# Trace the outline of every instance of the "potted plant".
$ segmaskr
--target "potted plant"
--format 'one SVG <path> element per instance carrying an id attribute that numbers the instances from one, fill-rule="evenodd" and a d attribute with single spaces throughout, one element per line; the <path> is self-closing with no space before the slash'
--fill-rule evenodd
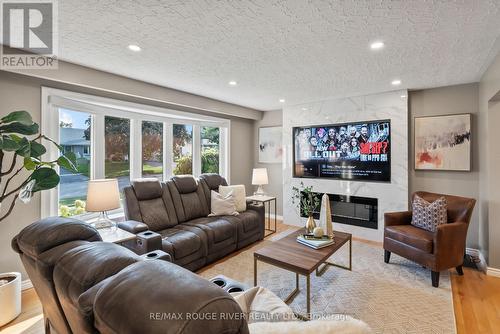
<path id="1" fill-rule="evenodd" d="M 67 152 L 50 161 L 46 161 L 41 158 L 47 151 L 43 143 L 45 141 L 58 147 L 61 153 L 63 148 L 51 139 L 39 133 L 39 125 L 33 121 L 31 115 L 25 111 L 14 111 L 0 119 L 0 205 L 0 222 L 4 220 L 11 214 L 18 199 L 25 203 L 29 202 L 34 192 L 55 188 L 60 183 L 60 177 L 54 167 L 58 166 L 73 172 L 77 172 L 76 155 L 72 152 Z"/>
<path id="2" fill-rule="evenodd" d="M 297 205 L 299 212 L 303 214 L 308 217 L 305 227 L 307 233 L 313 233 L 313 231 L 316 226 L 313 216 L 315 209 L 319 207 L 320 201 L 319 197 L 313 191 L 313 186 L 306 187 L 302 181 L 300 187 L 292 187 L 292 203 Z"/>
<path id="3" fill-rule="evenodd" d="M 6 324 L 16 318 L 20 314 L 21 310 L 21 274 L 17 272 L 8 273 L 0 274 L 0 327 Z"/>
<path id="4" fill-rule="evenodd" d="M 18 200 L 25 203 L 29 202 L 35 192 L 54 188 L 59 184 L 60 178 L 54 167 L 58 166 L 77 173 L 76 155 L 71 152 L 60 155 L 55 160 L 47 161 L 41 159 L 47 150 L 42 141 L 45 141 L 58 147 L 61 152 L 61 147 L 51 139 L 39 133 L 39 125 L 33 121 L 31 115 L 25 111 L 14 111 L 0 119 L 0 222 L 6 219 L 12 212 Z M 0 326 L 9 322 L 19 315 L 21 311 L 21 273 L 0 273 Z"/>

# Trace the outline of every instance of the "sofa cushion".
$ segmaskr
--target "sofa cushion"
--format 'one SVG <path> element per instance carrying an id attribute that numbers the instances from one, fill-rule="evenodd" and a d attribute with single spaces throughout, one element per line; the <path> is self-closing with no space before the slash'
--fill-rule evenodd
<path id="1" fill-rule="evenodd" d="M 131 181 L 132 188 L 133 188 L 137 198 L 140 201 L 153 199 L 162 197 L 162 188 L 160 183 L 157 179 L 153 178 L 142 178 L 144 179 L 139 179 Z"/>
<path id="2" fill-rule="evenodd" d="M 392 239 L 403 243 L 413 247 L 427 253 L 433 253 L 433 243 L 434 233 L 411 225 L 397 225 L 395 226 L 389 226 L 385 228 L 385 236 Z"/>
<path id="3" fill-rule="evenodd" d="M 191 176 L 185 176 L 181 177 L 175 177 L 171 180 L 166 182 L 172 199 L 172 204 L 176 213 L 176 217 L 179 223 L 182 223 L 197 218 L 206 217 L 209 213 L 208 205 L 201 185 L 196 183 L 196 180 Z"/>
<path id="4" fill-rule="evenodd" d="M 262 227 L 263 223 L 263 222 L 260 221 L 259 213 L 255 211 L 251 210 L 246 210 L 248 211 L 241 212 L 235 219 L 240 221 L 243 226 L 243 231 L 247 233 L 253 231 L 258 230 Z"/>
<path id="5" fill-rule="evenodd" d="M 195 219 L 185 223 L 185 225 L 194 226 L 198 227 L 210 233 L 213 237 L 213 242 L 218 243 L 228 239 L 236 237 L 236 228 L 234 224 L 227 219 L 220 217 L 209 217 L 203 218 Z"/>
<path id="6" fill-rule="evenodd" d="M 57 246 L 76 240 L 97 241 L 101 241 L 101 238 L 96 229 L 87 224 L 83 223 L 79 220 L 71 218 L 53 217 L 48 217 L 26 227 L 20 232 L 16 238 L 17 246 L 18 250 L 35 259 L 42 253 Z M 40 238 L 39 235 L 44 235 L 44 238 Z"/>
<path id="7" fill-rule="evenodd" d="M 197 190 L 198 184 L 195 178 L 189 175 L 184 175 L 186 176 L 176 176 L 172 177 L 172 181 L 175 183 L 176 187 L 180 194 L 186 194 L 195 192 Z"/>
<path id="8" fill-rule="evenodd" d="M 92 242 L 74 248 L 65 252 L 56 265 L 54 271 L 54 280 L 58 297 L 67 320 L 71 328 L 74 333 L 81 332 L 91 332 L 93 323 L 89 323 L 89 317 L 81 312 L 78 301 L 80 295 L 103 280 L 114 275 L 126 267 L 134 263 L 142 260 L 138 255 L 126 248 L 112 243 Z M 87 328 L 83 331 L 82 328 Z"/>
<path id="9" fill-rule="evenodd" d="M 144 223 L 148 226 L 151 231 L 156 231 L 170 227 L 176 225 L 176 222 L 170 223 L 168 213 L 161 197 L 159 198 L 139 201 L 139 206 L 143 223 Z"/>
<path id="10" fill-rule="evenodd" d="M 241 309 L 233 298 L 222 289 L 210 282 L 174 264 L 164 261 L 143 261 L 128 267 L 115 276 L 114 280 L 103 287 L 96 296 L 94 305 L 95 327 L 101 333 L 119 333 L 123 334 L 142 333 L 154 334 L 177 333 L 235 333 L 248 334 L 247 323 L 241 314 Z M 201 317 L 186 317 L 195 313 Z M 160 314 L 156 320 L 150 317 Z M 172 315 L 169 320 L 163 315 Z"/>
<path id="11" fill-rule="evenodd" d="M 206 248 L 203 238 L 196 234 L 190 231 L 173 228 L 160 231 L 160 233 L 163 239 L 162 242 L 162 248 L 173 257 L 174 261 L 181 259 Z"/>

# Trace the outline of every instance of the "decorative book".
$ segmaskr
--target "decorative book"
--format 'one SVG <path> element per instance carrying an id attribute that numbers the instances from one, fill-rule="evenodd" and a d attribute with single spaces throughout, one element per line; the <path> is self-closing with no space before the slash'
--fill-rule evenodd
<path id="1" fill-rule="evenodd" d="M 297 242 L 298 242 L 314 249 L 318 249 L 329 246 L 335 243 L 333 238 L 324 238 L 326 237 L 320 238 L 311 238 L 308 236 L 300 235 L 298 236 L 297 237 Z"/>

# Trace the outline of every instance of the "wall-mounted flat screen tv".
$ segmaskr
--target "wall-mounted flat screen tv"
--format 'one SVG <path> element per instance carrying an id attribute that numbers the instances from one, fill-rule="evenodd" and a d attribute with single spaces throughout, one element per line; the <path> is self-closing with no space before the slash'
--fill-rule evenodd
<path id="1" fill-rule="evenodd" d="M 346 180 L 375 181 L 390 182 L 391 176 L 390 120 L 382 120 L 380 121 L 358 122 L 340 124 L 300 127 L 293 127 L 294 163 L 293 173 L 294 177 L 315 178 L 329 178 Z"/>

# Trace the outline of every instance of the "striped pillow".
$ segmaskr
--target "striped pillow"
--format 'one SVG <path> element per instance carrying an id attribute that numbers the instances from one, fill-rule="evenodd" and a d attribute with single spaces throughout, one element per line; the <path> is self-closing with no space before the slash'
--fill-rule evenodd
<path id="1" fill-rule="evenodd" d="M 413 211 L 411 224 L 415 226 L 432 232 L 436 231 L 438 225 L 447 223 L 447 203 L 445 197 L 441 197 L 431 203 L 428 202 L 417 195 L 415 195 L 412 205 L 412 209 Z"/>

